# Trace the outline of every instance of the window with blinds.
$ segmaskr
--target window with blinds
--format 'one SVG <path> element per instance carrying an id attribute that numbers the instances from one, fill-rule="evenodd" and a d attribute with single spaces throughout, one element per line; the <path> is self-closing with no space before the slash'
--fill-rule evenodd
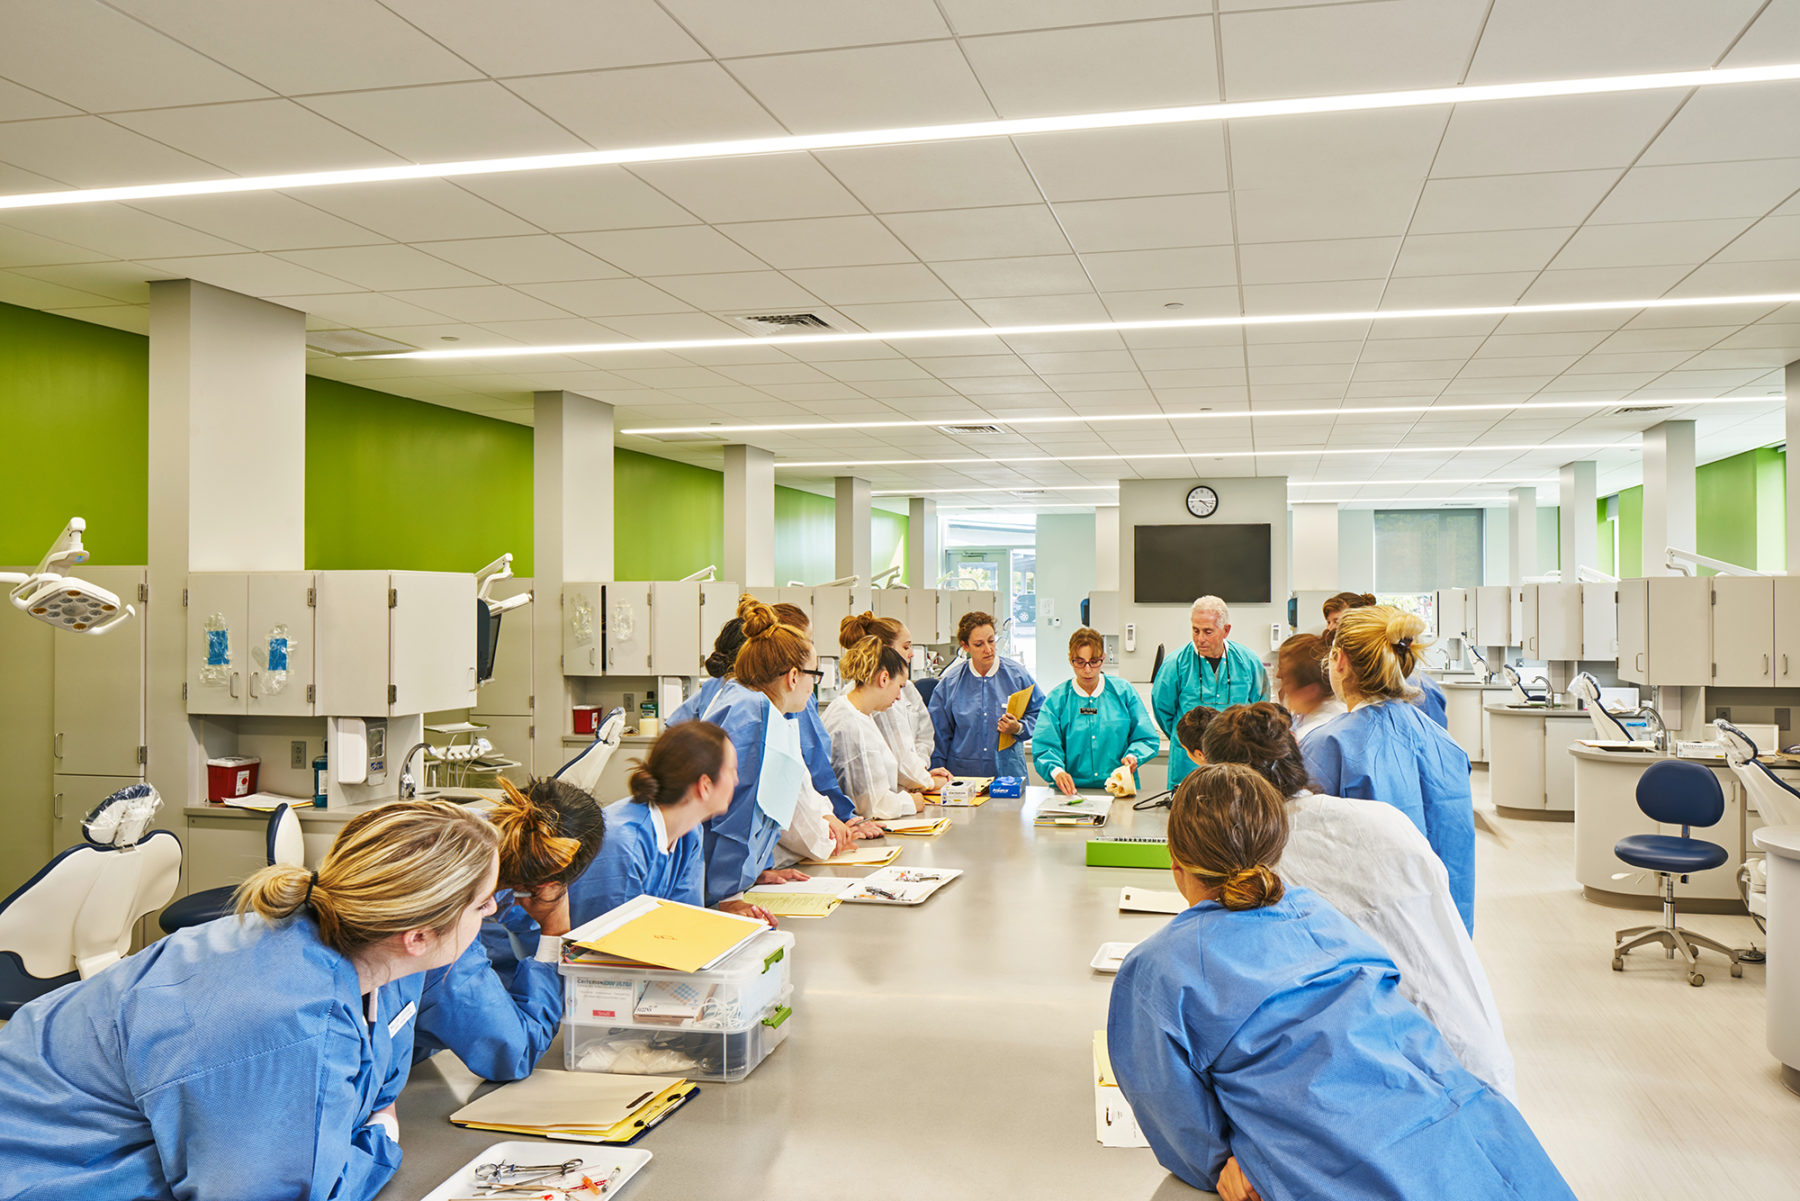
<path id="1" fill-rule="evenodd" d="M 1483 579 L 1483 516 L 1480 509 L 1466 509 L 1377 511 L 1374 515 L 1375 584 L 1378 594 L 1421 594 L 1444 588 L 1481 586 Z"/>

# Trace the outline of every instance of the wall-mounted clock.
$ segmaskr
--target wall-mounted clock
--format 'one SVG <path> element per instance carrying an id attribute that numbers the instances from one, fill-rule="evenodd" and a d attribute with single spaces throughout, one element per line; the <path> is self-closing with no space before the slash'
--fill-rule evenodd
<path id="1" fill-rule="evenodd" d="M 1192 516 L 1203 519 L 1212 516 L 1217 510 L 1219 503 L 1218 493 L 1211 487 L 1206 485 L 1196 485 L 1186 495 L 1186 509 Z"/>

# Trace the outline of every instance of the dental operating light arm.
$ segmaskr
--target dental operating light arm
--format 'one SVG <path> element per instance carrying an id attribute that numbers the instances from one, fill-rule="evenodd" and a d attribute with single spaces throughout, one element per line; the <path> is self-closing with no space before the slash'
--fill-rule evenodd
<path id="1" fill-rule="evenodd" d="M 680 582 L 701 582 L 705 583 L 716 582 L 717 576 L 717 565 L 709 565 L 704 568 L 681 578 Z"/>
<path id="2" fill-rule="evenodd" d="M 502 614 L 531 603 L 532 593 L 527 591 L 508 598 L 496 599 L 490 595 L 493 584 L 515 577 L 512 569 L 513 553 L 506 553 L 475 573 L 479 599 L 486 605 L 490 615 Z"/>
<path id="3" fill-rule="evenodd" d="M 1775 574 L 1759 571 L 1678 548 L 1668 547 L 1665 551 L 1665 567 L 1688 576 L 1695 576 L 1697 568 L 1704 567 L 1722 575 L 1757 577 Z"/>
<path id="4" fill-rule="evenodd" d="M 16 608 L 53 626 L 83 634 L 104 634 L 135 615 L 135 609 L 108 590 L 66 573 L 68 569 L 88 561 L 89 555 L 81 543 L 86 520 L 72 517 L 33 574 L 0 573 L 0 584 L 13 584 L 9 599 Z"/>
<path id="5" fill-rule="evenodd" d="M 904 588 L 905 586 L 897 583 L 899 575 L 903 572 L 903 566 L 896 565 L 875 574 L 872 578 L 872 586 L 879 588 Z"/>

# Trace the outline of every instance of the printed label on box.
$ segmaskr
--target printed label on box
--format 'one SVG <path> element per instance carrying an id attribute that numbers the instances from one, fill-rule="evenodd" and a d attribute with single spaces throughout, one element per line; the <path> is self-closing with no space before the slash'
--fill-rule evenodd
<path id="1" fill-rule="evenodd" d="M 573 1016 L 578 1019 L 630 1022 L 637 994 L 633 983 L 616 981 L 575 978 L 573 982 Z"/>

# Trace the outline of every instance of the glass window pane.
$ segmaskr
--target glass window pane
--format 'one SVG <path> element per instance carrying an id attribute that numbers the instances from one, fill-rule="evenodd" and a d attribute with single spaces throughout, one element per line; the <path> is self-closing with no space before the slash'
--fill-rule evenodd
<path id="1" fill-rule="evenodd" d="M 1449 587 L 1478 587 L 1483 581 L 1482 511 L 1475 509 L 1377 511 L 1374 516 L 1375 548 L 1375 581 L 1377 593 L 1418 594 Z"/>

